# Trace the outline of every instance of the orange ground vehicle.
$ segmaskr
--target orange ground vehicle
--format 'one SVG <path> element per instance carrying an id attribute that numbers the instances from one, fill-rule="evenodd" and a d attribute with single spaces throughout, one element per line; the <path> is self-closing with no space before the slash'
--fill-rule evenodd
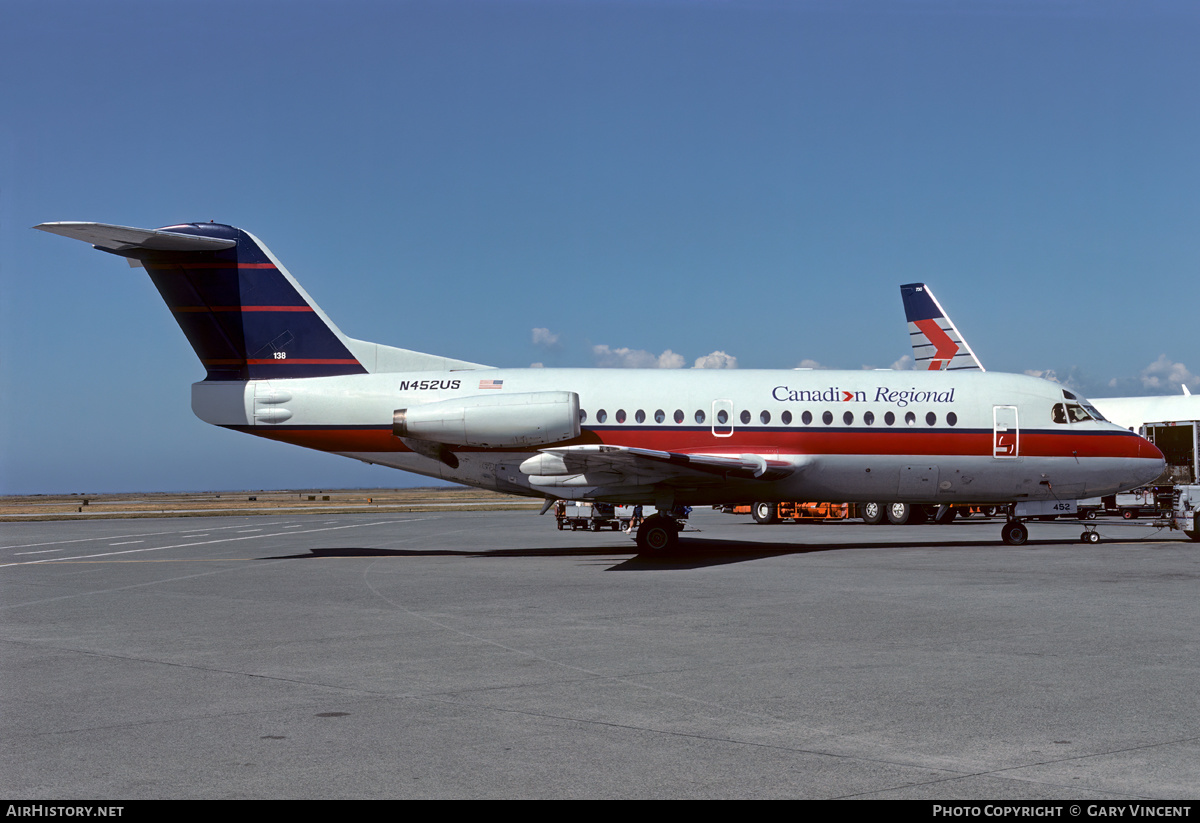
<path id="1" fill-rule="evenodd" d="M 939 507 L 915 505 L 903 503 L 838 503 L 782 502 L 778 503 L 760 503 L 723 508 L 727 513 L 752 514 L 756 522 L 763 524 L 782 522 L 801 522 L 813 520 L 840 520 L 860 518 L 869 525 L 889 523 L 893 525 L 914 524 L 934 521 Z M 982 507 L 957 504 L 949 507 L 947 514 L 940 522 L 951 522 L 957 517 L 969 517 L 973 515 L 989 517 L 1004 513 L 1002 507 Z"/>

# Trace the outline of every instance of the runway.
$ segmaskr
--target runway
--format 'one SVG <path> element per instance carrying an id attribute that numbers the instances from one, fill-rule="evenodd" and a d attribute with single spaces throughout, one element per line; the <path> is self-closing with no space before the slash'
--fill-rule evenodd
<path id="1" fill-rule="evenodd" d="M 0 793 L 38 800 L 172 798 L 722 798 L 1181 799 L 1200 794 L 1200 641 L 1200 546 L 1166 532 L 1101 521 L 1101 545 L 1081 545 L 1079 524 L 1033 523 L 1027 547 L 1002 546 L 999 520 L 921 527 L 875 527 L 846 523 L 758 526 L 747 518 L 699 510 L 676 555 L 639 559 L 629 538 L 619 533 L 558 532 L 552 519 L 527 512 L 443 512 L 0 523 Z"/>

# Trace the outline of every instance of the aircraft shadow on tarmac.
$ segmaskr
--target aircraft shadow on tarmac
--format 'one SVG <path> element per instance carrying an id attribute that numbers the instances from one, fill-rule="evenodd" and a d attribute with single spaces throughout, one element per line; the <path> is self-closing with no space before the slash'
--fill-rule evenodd
<path id="1" fill-rule="evenodd" d="M 610 570 L 633 571 L 660 570 L 684 570 L 737 563 L 772 557 L 837 551 L 914 549 L 999 548 L 1012 551 L 1056 545 L 1075 545 L 1077 540 L 1038 540 L 1021 547 L 1004 546 L 999 540 L 982 542 L 948 539 L 939 541 L 926 539 L 912 542 L 808 543 L 745 541 L 681 536 L 677 549 L 659 554 L 639 554 L 631 543 L 628 547 L 600 546 L 569 548 L 565 547 L 496 549 L 442 549 L 420 550 L 370 548 L 363 547 L 319 548 L 302 553 L 261 558 L 267 560 L 296 559 L 335 559 L 401 557 L 524 558 L 606 558 L 628 554 L 629 558 L 614 565 Z"/>

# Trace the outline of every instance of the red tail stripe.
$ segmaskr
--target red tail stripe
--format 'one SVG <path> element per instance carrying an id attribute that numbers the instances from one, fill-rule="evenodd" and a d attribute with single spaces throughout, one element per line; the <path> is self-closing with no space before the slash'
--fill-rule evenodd
<path id="1" fill-rule="evenodd" d="M 188 313 L 221 312 L 313 312 L 312 306 L 303 306 L 195 306 L 173 307 L 172 312 Z"/>
<path id="2" fill-rule="evenodd" d="M 273 263 L 239 263 L 235 261 L 224 261 L 214 260 L 203 262 L 174 262 L 170 263 L 154 262 L 145 262 L 144 265 L 154 270 L 167 270 L 180 268 L 191 269 L 277 269 Z"/>
<path id="3" fill-rule="evenodd" d="M 945 333 L 934 319 L 923 319 L 914 323 L 926 336 L 935 347 L 936 351 L 934 357 L 931 361 L 928 370 L 941 370 L 944 363 L 948 363 L 958 353 L 958 345 Z"/>

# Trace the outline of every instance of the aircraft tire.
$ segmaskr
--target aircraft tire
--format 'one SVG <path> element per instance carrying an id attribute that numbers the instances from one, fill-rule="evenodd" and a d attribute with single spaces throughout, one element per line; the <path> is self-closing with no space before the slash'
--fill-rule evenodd
<path id="1" fill-rule="evenodd" d="M 1002 540 L 1005 544 L 1013 546 L 1020 546 L 1026 544 L 1028 537 L 1028 529 L 1024 524 L 1016 520 L 1006 522 L 1002 528 Z"/>
<path id="2" fill-rule="evenodd" d="M 1081 534 L 1081 541 L 1090 544 L 1096 544 L 1100 542 L 1100 536 L 1095 531 L 1086 531 Z"/>
<path id="3" fill-rule="evenodd" d="M 876 502 L 870 502 L 862 505 L 862 518 L 864 522 L 869 525 L 877 525 L 882 523 L 886 517 L 884 504 Z"/>
<path id="4" fill-rule="evenodd" d="M 912 516 L 912 507 L 906 503 L 891 503 L 886 505 L 886 514 L 888 522 L 893 525 L 904 525 L 908 523 Z"/>
<path id="5" fill-rule="evenodd" d="M 757 523 L 765 525 L 774 524 L 777 520 L 777 505 L 770 503 L 755 503 L 752 508 L 753 516 Z"/>
<path id="6" fill-rule="evenodd" d="M 638 530 L 637 539 L 637 545 L 640 552 L 651 554 L 659 554 L 670 550 L 676 547 L 678 543 L 678 525 L 674 520 L 660 515 L 653 515 L 644 520 Z"/>

